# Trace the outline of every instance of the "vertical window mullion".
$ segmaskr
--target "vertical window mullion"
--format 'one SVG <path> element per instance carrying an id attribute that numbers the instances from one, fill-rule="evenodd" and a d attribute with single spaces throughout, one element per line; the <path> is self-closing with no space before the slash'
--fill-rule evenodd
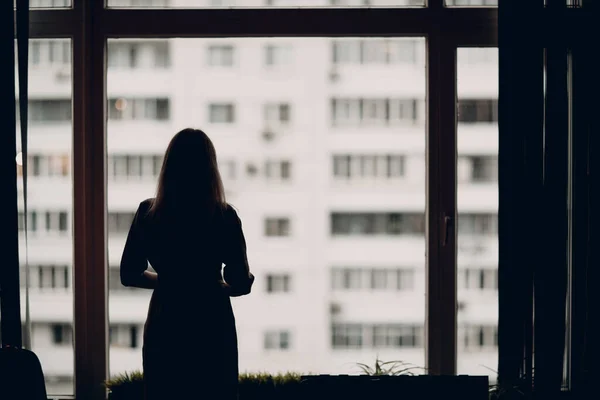
<path id="1" fill-rule="evenodd" d="M 74 307 L 74 351 L 75 397 L 79 399 L 104 400 L 107 395 L 101 384 L 108 378 L 108 344 L 106 272 L 106 193 L 105 174 L 106 140 L 105 132 L 106 90 L 106 40 L 99 24 L 92 23 L 95 16 L 103 12 L 103 1 L 89 3 L 77 0 L 73 2 L 73 12 L 80 21 L 72 36 L 73 50 L 73 174 L 73 248 L 74 252 L 73 275 Z"/>
<path id="2" fill-rule="evenodd" d="M 455 237 L 456 201 L 456 46 L 439 32 L 435 31 L 428 37 L 427 94 L 428 120 L 427 143 L 427 256 L 428 262 L 427 285 L 426 336 L 426 360 L 429 373 L 435 375 L 454 375 L 456 371 L 456 241 Z M 430 3 L 430 7 L 444 6 L 441 1 Z"/>

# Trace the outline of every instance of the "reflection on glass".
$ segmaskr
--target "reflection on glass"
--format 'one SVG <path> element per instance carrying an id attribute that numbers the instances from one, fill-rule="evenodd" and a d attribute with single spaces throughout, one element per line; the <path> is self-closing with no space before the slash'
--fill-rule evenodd
<path id="1" fill-rule="evenodd" d="M 73 214 L 71 157 L 72 153 L 72 114 L 71 41 L 67 39 L 30 39 L 29 100 L 28 118 L 29 122 L 28 143 L 28 213 L 27 220 L 29 240 L 29 293 L 32 349 L 40 359 L 45 375 L 48 394 L 62 394 L 71 395 L 73 391 L 73 283 L 72 279 L 73 253 L 72 221 Z M 18 126 L 18 148 L 17 165 L 19 196 L 19 213 L 21 277 L 20 275 L 23 323 L 25 328 L 26 279 L 22 171 L 23 157 L 20 147 L 20 130 Z"/>
<path id="2" fill-rule="evenodd" d="M 425 0 L 108 0 L 108 7 L 139 8 L 241 8 L 245 7 L 262 8 L 267 8 L 272 7 L 276 8 L 295 7 L 311 8 L 330 7 L 413 7 L 417 6 L 421 7 L 425 5 Z"/>
<path id="3" fill-rule="evenodd" d="M 165 147 L 176 131 L 189 126 L 204 129 L 215 143 L 228 201 L 237 208 L 244 225 L 251 268 L 257 279 L 251 295 L 233 300 L 237 321 L 241 371 L 296 371 L 302 373 L 357 373 L 354 362 L 374 363 L 377 355 L 388 360 L 403 360 L 424 368 L 425 272 L 425 40 L 421 38 L 374 38 L 330 39 L 247 38 L 231 39 L 110 40 L 108 44 L 108 144 L 109 318 L 111 330 L 110 374 L 141 368 L 141 349 L 150 291 L 123 287 L 119 281 L 119 263 L 131 219 L 141 200 L 153 197 Z M 190 311 L 190 321 L 181 321 L 181 330 L 198 323 Z"/>
<path id="4" fill-rule="evenodd" d="M 498 355 L 498 153 L 498 51 L 494 48 L 460 48 L 457 53 L 458 126 L 457 139 L 458 152 L 457 167 L 458 231 L 457 275 L 458 298 L 458 374 L 489 375 L 493 382 L 496 378 Z"/>

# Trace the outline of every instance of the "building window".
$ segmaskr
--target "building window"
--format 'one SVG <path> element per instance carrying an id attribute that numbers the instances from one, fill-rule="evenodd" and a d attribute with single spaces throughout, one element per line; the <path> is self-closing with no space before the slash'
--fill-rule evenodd
<path id="1" fill-rule="evenodd" d="M 270 237 L 281 237 L 290 236 L 290 218 L 265 218 L 265 236 Z"/>
<path id="2" fill-rule="evenodd" d="M 70 286 L 70 269 L 67 265 L 62 266 L 41 265 L 33 267 L 30 267 L 30 278 L 34 270 L 37 269 L 38 273 L 38 287 L 41 289 L 68 289 Z"/>
<path id="3" fill-rule="evenodd" d="M 333 155 L 333 174 L 334 178 L 339 180 L 358 179 L 390 179 L 403 177 L 404 173 L 405 157 L 401 155 L 351 155 L 346 154 L 342 155 Z"/>
<path id="4" fill-rule="evenodd" d="M 291 118 L 291 114 L 290 105 L 287 103 L 269 103 L 264 106 L 264 111 L 265 123 L 270 126 L 273 125 L 285 125 L 289 123 Z"/>
<path id="5" fill-rule="evenodd" d="M 418 120 L 417 99 L 390 99 L 382 98 L 360 99 L 335 98 L 331 100 L 333 126 L 360 125 L 370 126 L 379 125 L 383 126 L 409 122 L 413 123 Z"/>
<path id="6" fill-rule="evenodd" d="M 266 285 L 268 293 L 286 293 L 290 291 L 290 282 L 291 278 L 289 274 L 268 274 L 266 277 Z"/>
<path id="7" fill-rule="evenodd" d="M 159 176 L 162 160 L 162 155 L 108 155 L 107 165 L 108 177 L 113 180 L 128 179 L 142 179 L 149 178 L 153 179 Z"/>
<path id="8" fill-rule="evenodd" d="M 498 160 L 497 156 L 460 156 L 457 161 L 457 173 L 459 182 L 465 183 L 469 182 L 476 183 L 492 183 L 498 181 Z"/>
<path id="9" fill-rule="evenodd" d="M 109 233 L 127 233 L 131 226 L 135 213 L 131 212 L 109 212 L 108 217 L 108 229 Z"/>
<path id="10" fill-rule="evenodd" d="M 265 164 L 265 175 L 268 180 L 277 180 L 286 181 L 291 179 L 291 162 L 286 160 L 280 161 L 268 160 Z"/>
<path id="11" fill-rule="evenodd" d="M 498 232 L 498 221 L 497 214 L 483 213 L 479 214 L 471 213 L 462 213 L 458 215 L 458 230 L 459 234 L 479 236 L 481 235 L 486 236 L 497 236 Z"/>
<path id="12" fill-rule="evenodd" d="M 498 0 L 445 0 L 446 2 L 446 6 L 498 6 Z"/>
<path id="13" fill-rule="evenodd" d="M 209 104 L 209 123 L 235 123 L 235 106 L 230 103 L 225 104 Z"/>
<path id="14" fill-rule="evenodd" d="M 71 325 L 65 324 L 51 324 L 50 326 L 52 337 L 52 343 L 56 345 L 67 345 L 71 346 L 73 343 L 73 333 Z"/>
<path id="15" fill-rule="evenodd" d="M 116 121 L 128 121 L 133 120 L 137 121 L 148 120 L 168 120 L 170 117 L 170 104 L 169 99 L 163 98 L 134 98 L 132 99 L 120 98 L 109 100 L 108 113 L 108 119 Z"/>
<path id="16" fill-rule="evenodd" d="M 425 215 L 420 213 L 340 213 L 335 212 L 331 214 L 331 232 L 333 236 L 370 235 L 424 235 L 425 231 Z"/>
<path id="17" fill-rule="evenodd" d="M 66 211 L 47 211 L 44 213 L 45 217 L 45 232 L 68 232 L 68 216 Z M 30 214 L 30 218 L 32 222 L 29 227 L 33 231 L 34 225 L 37 230 L 37 216 L 33 217 L 34 213 Z M 32 221 L 35 220 L 35 223 Z"/>
<path id="18" fill-rule="evenodd" d="M 61 154 L 47 154 L 43 155 L 39 154 L 30 154 L 28 157 L 28 175 L 34 177 L 65 177 L 69 175 L 70 165 L 70 159 L 69 155 Z M 18 176 L 22 176 L 22 166 L 18 166 L 17 172 Z"/>
<path id="19" fill-rule="evenodd" d="M 38 66 L 48 67 L 49 66 L 68 66 L 71 62 L 71 45 L 69 40 L 62 41 L 58 39 L 46 40 L 34 40 L 30 40 L 29 50 L 30 54 L 30 65 L 37 67 Z"/>
<path id="20" fill-rule="evenodd" d="M 34 124 L 44 122 L 70 122 L 72 117 L 71 100 L 53 99 L 51 100 L 30 100 L 28 112 L 29 114 L 29 121 Z M 18 106 L 16 110 L 19 110 Z"/>
<path id="21" fill-rule="evenodd" d="M 481 351 L 482 349 L 496 350 L 498 345 L 498 328 L 494 325 L 476 325 L 466 324 L 458 327 L 458 341 L 460 346 L 465 350 Z"/>
<path id="22" fill-rule="evenodd" d="M 470 290 L 485 290 L 498 291 L 498 270 L 490 268 L 476 268 L 469 267 L 458 269 L 457 283 L 459 288 Z"/>
<path id="23" fill-rule="evenodd" d="M 332 349 L 338 349 L 361 348 L 416 348 L 422 346 L 423 328 L 415 325 L 387 323 L 383 324 L 365 324 L 343 323 L 337 323 L 332 325 Z"/>
<path id="24" fill-rule="evenodd" d="M 359 324 L 333 324 L 332 329 L 332 348 L 335 349 L 352 349 L 350 348 L 358 349 L 363 347 L 363 326 Z"/>
<path id="25" fill-rule="evenodd" d="M 494 99 L 459 99 L 458 104 L 458 123 L 498 123 L 498 100 Z"/>
<path id="26" fill-rule="evenodd" d="M 291 335 L 289 331 L 283 330 L 278 330 L 274 331 L 267 331 L 264 336 L 264 346 L 265 350 L 287 350 L 291 348 L 291 342 L 290 344 Z"/>
<path id="27" fill-rule="evenodd" d="M 281 45 L 269 44 L 264 47 L 265 55 L 265 65 L 268 67 L 272 67 L 285 65 L 291 63 L 292 51 L 291 46 L 287 45 Z"/>
<path id="28" fill-rule="evenodd" d="M 377 324 L 371 326 L 371 341 L 374 348 L 412 348 L 421 346 L 422 328 L 410 325 L 394 324 Z"/>
<path id="29" fill-rule="evenodd" d="M 367 268 L 345 267 L 337 267 L 332 269 L 332 286 L 333 290 L 340 291 L 353 290 L 351 291 L 364 290 L 374 291 L 381 290 L 391 290 L 395 291 L 406 290 L 412 290 L 414 287 L 414 270 L 406 268 Z"/>
<path id="30" fill-rule="evenodd" d="M 155 41 L 133 42 L 129 42 L 121 40 L 108 40 L 108 68 L 129 69 L 152 68 L 167 68 L 170 64 L 170 53 L 169 42 L 165 40 Z"/>
<path id="31" fill-rule="evenodd" d="M 28 214 L 28 232 L 33 232 L 33 233 L 37 232 L 38 228 L 37 219 L 38 215 L 38 211 L 29 211 Z M 24 231 L 25 229 L 24 222 L 24 216 L 25 216 L 24 212 L 20 211 L 19 210 L 18 217 L 18 227 L 19 231 Z"/>
<path id="32" fill-rule="evenodd" d="M 212 45 L 207 48 L 207 62 L 209 66 L 230 67 L 234 65 L 234 45 Z"/>
<path id="33" fill-rule="evenodd" d="M 137 325 L 123 324 L 118 324 L 110 326 L 109 331 L 109 344 L 113 347 L 130 348 L 134 349 L 138 347 L 138 343 L 139 329 Z"/>

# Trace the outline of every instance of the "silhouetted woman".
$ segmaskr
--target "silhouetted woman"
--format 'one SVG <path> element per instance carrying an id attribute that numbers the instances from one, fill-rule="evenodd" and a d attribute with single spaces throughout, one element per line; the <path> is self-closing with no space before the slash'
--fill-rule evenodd
<path id="1" fill-rule="evenodd" d="M 168 146 L 160 173 L 156 197 L 141 202 L 133 220 L 127 239 L 120 266 L 121 282 L 126 286 L 154 289 L 151 300 L 144 332 L 143 359 L 146 399 L 236 399 L 238 372 L 237 334 L 230 297 L 249 294 L 254 278 L 249 269 L 241 222 L 234 209 L 226 203 L 214 146 L 206 134 L 200 130 L 184 129 L 175 135 Z M 148 271 L 148 262 L 155 272 Z"/>

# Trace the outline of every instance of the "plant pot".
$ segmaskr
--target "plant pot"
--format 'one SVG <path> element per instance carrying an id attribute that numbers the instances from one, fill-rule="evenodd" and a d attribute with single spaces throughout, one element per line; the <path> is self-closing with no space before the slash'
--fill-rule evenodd
<path id="1" fill-rule="evenodd" d="M 302 395 L 312 400 L 328 400 L 332 398 L 342 398 L 346 400 L 362 400 L 366 398 L 401 398 L 407 400 L 438 400 L 442 398 L 459 398 L 463 400 L 488 400 L 489 380 L 487 376 L 439 376 L 419 375 L 415 376 L 403 375 L 395 376 L 341 375 L 302 376 Z"/>

